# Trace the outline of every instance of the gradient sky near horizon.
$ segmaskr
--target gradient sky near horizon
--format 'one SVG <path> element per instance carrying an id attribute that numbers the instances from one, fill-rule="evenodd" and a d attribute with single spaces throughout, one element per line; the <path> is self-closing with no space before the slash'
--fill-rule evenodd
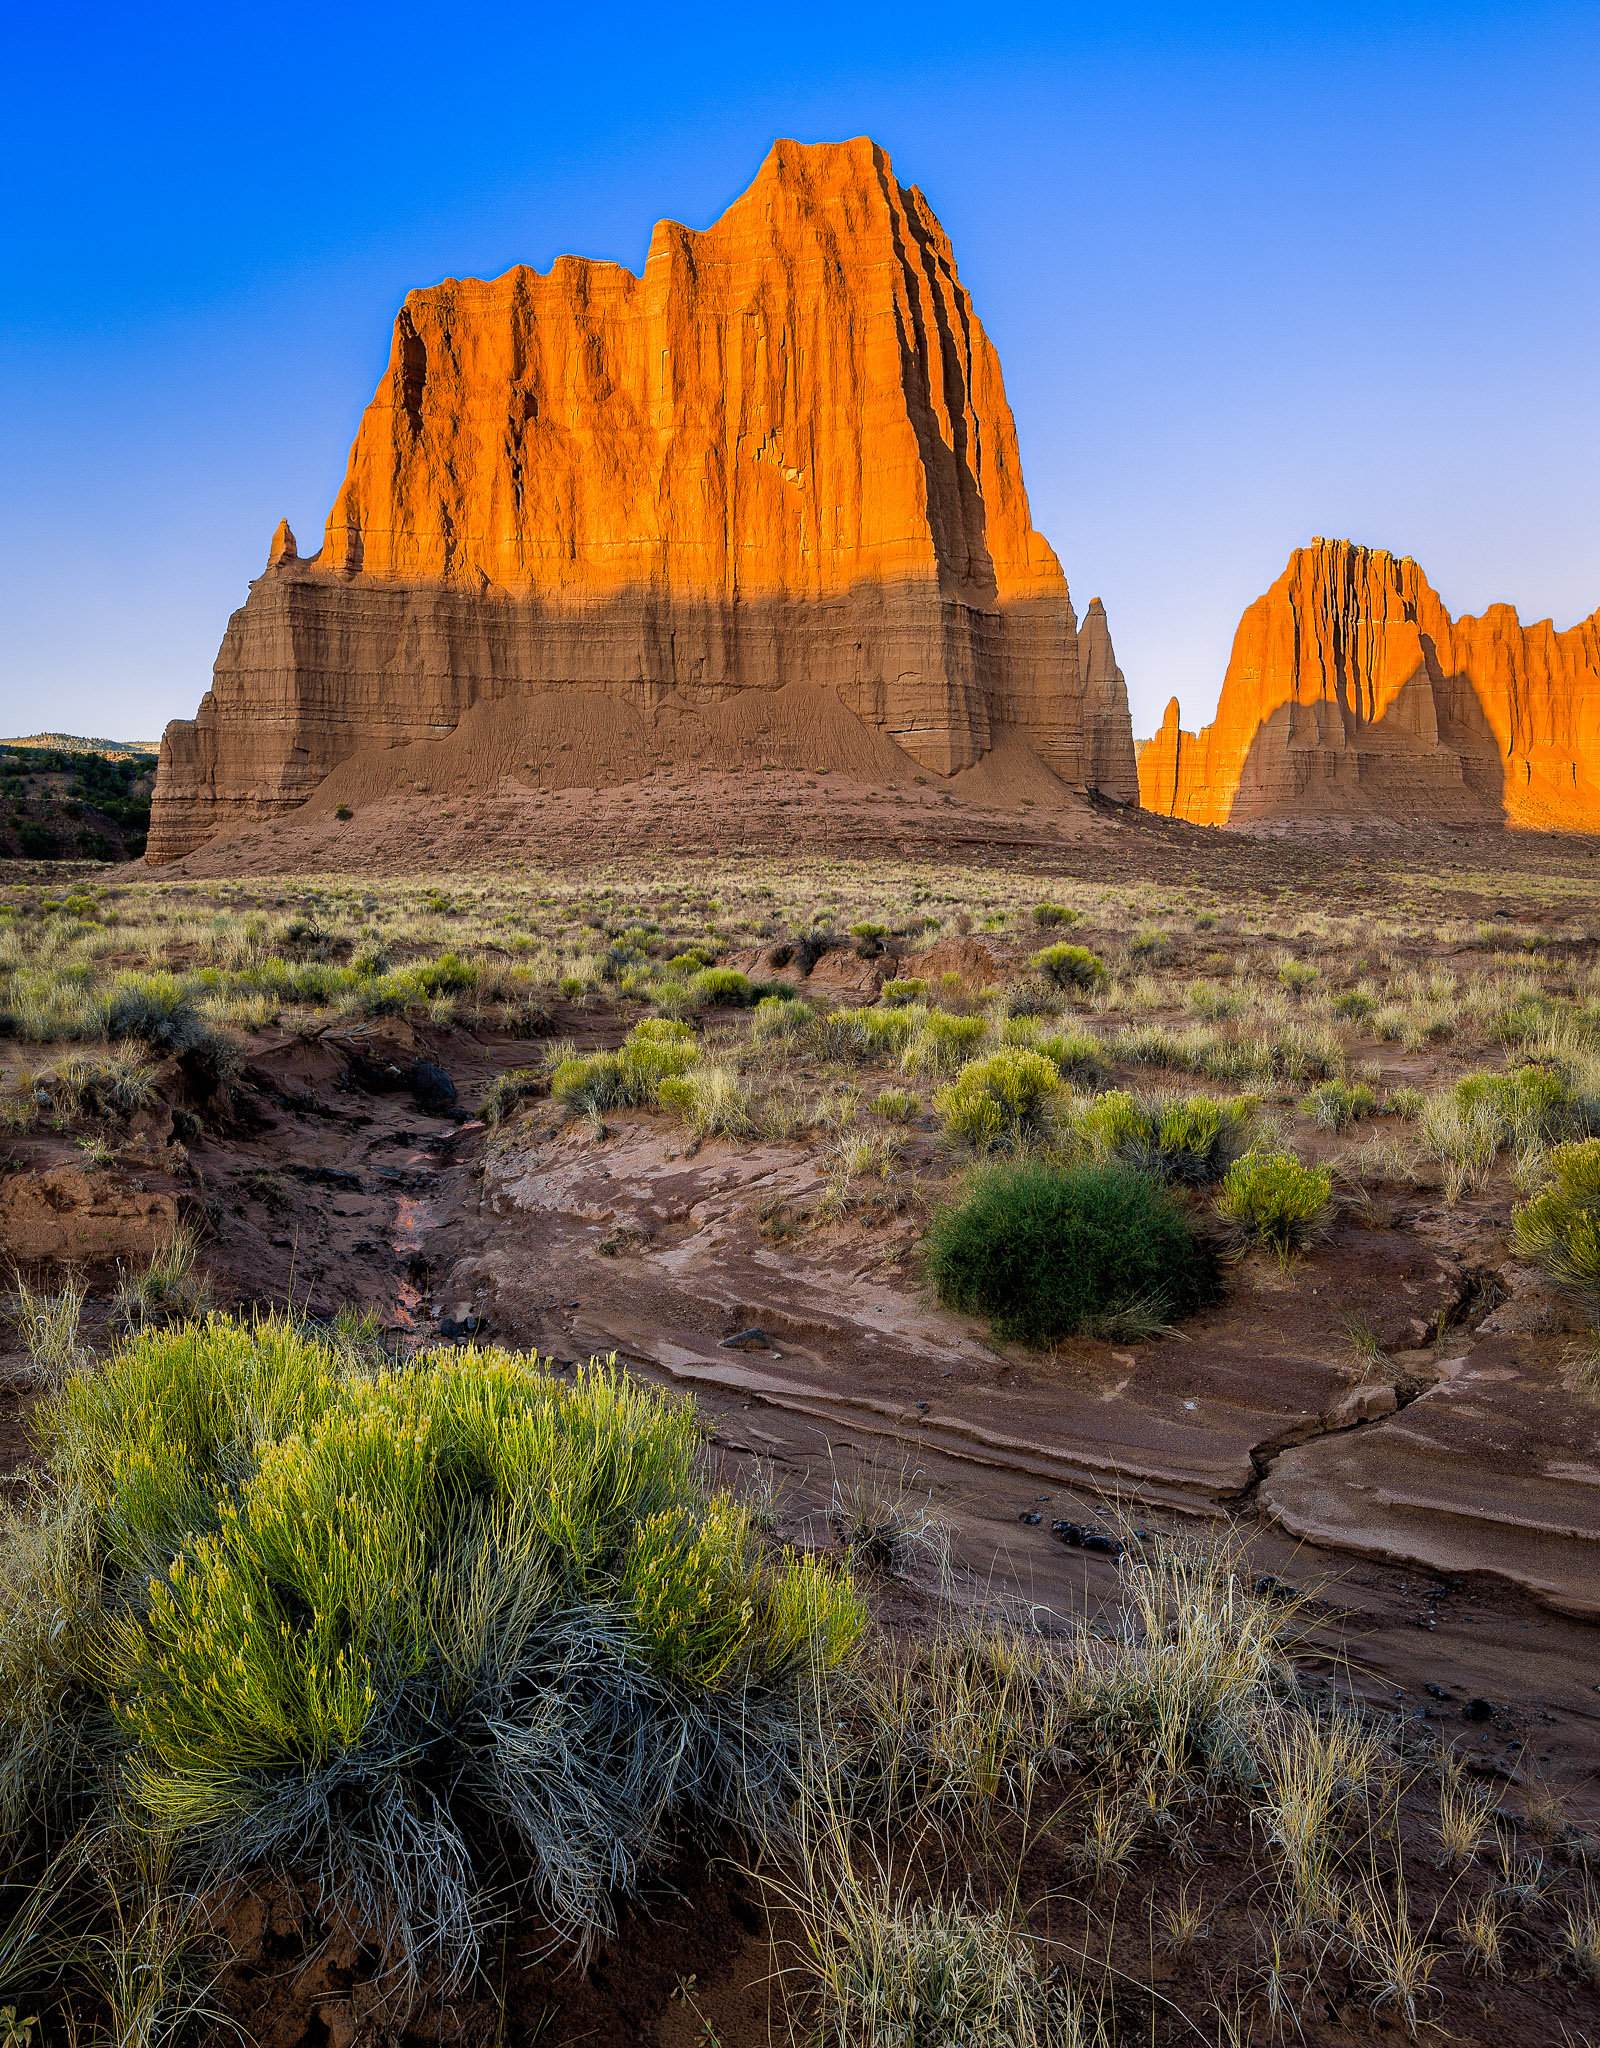
<path id="1" fill-rule="evenodd" d="M 319 10 L 151 6 L 13 10 L 0 89 L 6 288 L 0 310 L 0 729 L 147 738 L 196 707 L 225 627 L 284 514 L 312 552 L 408 288 L 578 252 L 640 267 L 657 217 L 705 228 L 750 181 L 773 138 L 875 137 L 938 212 L 1005 370 L 1036 524 L 1058 548 L 1079 609 L 1103 596 L 1141 735 L 1176 692 L 1190 726 L 1211 714 L 1239 614 L 1311 535 L 1346 536 L 1413 555 L 1457 615 L 1503 600 L 1565 628 L 1600 603 L 1600 11 L 1589 5 L 1097 6 L 732 8 L 363 5 Z"/>

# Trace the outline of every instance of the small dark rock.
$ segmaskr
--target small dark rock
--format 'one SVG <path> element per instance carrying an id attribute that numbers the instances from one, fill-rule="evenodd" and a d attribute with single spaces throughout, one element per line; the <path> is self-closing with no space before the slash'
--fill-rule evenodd
<path id="1" fill-rule="evenodd" d="M 1051 1531 L 1064 1543 L 1074 1547 L 1081 1546 L 1085 1532 L 1081 1526 L 1068 1520 L 1058 1520 L 1051 1523 Z"/>
<path id="2" fill-rule="evenodd" d="M 745 1348 L 754 1345 L 767 1349 L 773 1348 L 765 1334 L 757 1325 L 718 1341 L 720 1348 Z"/>
<path id="3" fill-rule="evenodd" d="M 1480 1695 L 1469 1700 L 1462 1710 L 1462 1718 L 1468 1722 L 1479 1723 L 1490 1720 L 1494 1712 L 1492 1704 Z"/>
<path id="4" fill-rule="evenodd" d="M 1082 1546 L 1086 1551 L 1113 1556 L 1121 1556 L 1123 1547 L 1118 1540 L 1102 1532 L 1092 1531 L 1085 1533 L 1082 1539 Z"/>
<path id="5" fill-rule="evenodd" d="M 321 1185 L 355 1193 L 363 1193 L 363 1184 L 360 1175 L 352 1171 L 324 1166 L 309 1166 L 289 1161 L 284 1170 L 296 1178 L 310 1184 Z"/>
<path id="6" fill-rule="evenodd" d="M 1432 1683 L 1427 1683 L 1424 1689 L 1435 1700 L 1444 1700 L 1447 1696 L 1444 1688 Z"/>
<path id="7" fill-rule="evenodd" d="M 410 1078 L 413 1095 L 418 1107 L 425 1113 L 442 1114 L 453 1108 L 457 1100 L 457 1092 L 446 1070 L 431 1062 L 418 1060 L 412 1069 Z"/>
<path id="8" fill-rule="evenodd" d="M 1257 1579 L 1254 1583 L 1253 1590 L 1259 1596 L 1269 1598 L 1294 1598 L 1298 1590 L 1293 1585 L 1283 1581 L 1275 1576 L 1268 1574 Z"/>
<path id="9" fill-rule="evenodd" d="M 1036 1511 L 1025 1511 L 1019 1515 L 1019 1521 L 1030 1526 L 1041 1524 L 1042 1516 Z"/>

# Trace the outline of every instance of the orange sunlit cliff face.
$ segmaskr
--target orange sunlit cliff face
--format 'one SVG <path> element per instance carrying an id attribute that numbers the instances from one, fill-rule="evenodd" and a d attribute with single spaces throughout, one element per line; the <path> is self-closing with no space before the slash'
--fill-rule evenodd
<path id="1" fill-rule="evenodd" d="M 1318 541 L 1293 553 L 1282 577 L 1245 612 L 1237 632 L 1214 723 L 1197 734 L 1180 732 L 1178 703 L 1170 701 L 1160 732 L 1139 751 L 1140 803 L 1146 808 L 1206 825 L 1380 817 L 1403 823 L 1503 821 L 1548 829 L 1600 830 L 1600 612 L 1561 633 L 1548 621 L 1524 627 L 1508 604 L 1454 622 L 1414 561 L 1341 541 Z"/>
<path id="2" fill-rule="evenodd" d="M 642 275 L 583 258 L 412 292 L 396 321 L 389 366 L 357 435 L 319 555 L 302 562 L 286 526 L 226 638 L 198 718 L 168 728 L 157 789 L 150 857 L 169 860 L 219 830 L 294 806 L 350 756 L 439 736 L 482 703 L 585 690 L 623 699 L 643 718 L 752 689 L 782 694 L 830 689 L 849 714 L 915 766 L 949 775 L 1020 739 L 1066 788 L 1137 798 L 1125 691 L 1100 616 L 1084 646 L 1057 557 L 1033 528 L 998 358 L 958 277 L 948 240 L 920 193 L 895 181 L 886 154 L 866 139 L 837 145 L 776 144 L 751 189 L 706 233 L 660 223 Z"/>

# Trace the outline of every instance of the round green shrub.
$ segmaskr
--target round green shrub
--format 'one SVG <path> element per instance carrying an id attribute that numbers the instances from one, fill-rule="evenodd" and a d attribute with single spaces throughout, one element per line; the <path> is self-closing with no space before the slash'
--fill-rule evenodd
<path id="1" fill-rule="evenodd" d="M 1101 958 L 1084 947 L 1058 942 L 1032 955 L 1030 965 L 1058 987 L 1088 990 L 1103 985 L 1108 979 L 1107 971 Z"/>
<path id="2" fill-rule="evenodd" d="M 1178 1201 L 1151 1178 L 1114 1163 L 1058 1167 L 1029 1161 L 989 1166 L 971 1176 L 959 1197 L 934 1215 L 925 1242 L 930 1274 L 941 1301 L 950 1307 L 985 1315 L 1001 1337 L 1040 1347 L 1139 1308 L 1154 1322 L 1166 1322 L 1191 1311 L 1210 1295 L 1215 1285 L 1215 1261 Z"/>

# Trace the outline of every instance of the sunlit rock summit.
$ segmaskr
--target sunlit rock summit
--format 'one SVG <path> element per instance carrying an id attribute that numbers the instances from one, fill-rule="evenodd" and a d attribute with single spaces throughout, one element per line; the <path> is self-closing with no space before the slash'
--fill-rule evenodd
<path id="1" fill-rule="evenodd" d="M 1284 574 L 1242 615 L 1214 722 L 1196 734 L 1181 732 L 1176 698 L 1137 760 L 1143 807 L 1200 824 L 1283 825 L 1369 820 L 1401 824 L 1502 822 L 1545 829 L 1600 830 L 1600 612 L 1559 633 L 1548 620 L 1523 627 L 1511 605 L 1493 605 L 1479 618 L 1452 619 L 1415 561 L 1342 540 L 1318 540 L 1292 554 Z"/>
<path id="2" fill-rule="evenodd" d="M 616 264 L 563 256 L 543 275 L 521 266 L 492 281 L 453 280 L 410 294 L 396 320 L 389 365 L 359 429 L 319 553 L 302 560 L 286 524 L 228 630 L 197 718 L 168 727 L 155 798 L 150 858 L 168 861 L 208 838 L 301 805 L 337 768 L 349 794 L 404 788 L 396 754 L 470 726 L 475 772 L 487 779 L 562 757 L 569 781 L 589 756 L 598 782 L 670 760 L 762 765 L 797 750 L 951 777 L 989 762 L 993 776 L 1050 771 L 1066 804 L 1091 788 L 1133 802 L 1138 784 L 1124 688 L 1101 610 L 1079 627 L 1056 554 L 1033 528 L 998 358 L 959 279 L 948 240 L 920 192 L 897 183 L 884 151 L 865 138 L 832 146 L 777 142 L 751 188 L 705 233 L 660 222 L 641 277 Z"/>

